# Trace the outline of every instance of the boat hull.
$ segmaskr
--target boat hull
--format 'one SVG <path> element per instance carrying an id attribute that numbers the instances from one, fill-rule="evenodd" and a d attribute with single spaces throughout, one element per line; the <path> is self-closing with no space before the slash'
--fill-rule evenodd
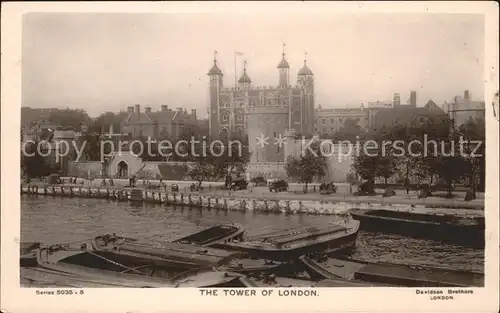
<path id="1" fill-rule="evenodd" d="M 241 274 L 225 271 L 219 271 L 209 268 L 200 268 L 175 274 L 155 270 L 154 266 L 148 266 L 153 271 L 143 271 L 144 267 L 129 268 L 129 264 L 116 267 L 103 267 L 98 264 L 90 264 L 84 265 L 73 262 L 84 256 L 97 256 L 89 251 L 82 251 L 42 248 L 37 251 L 38 267 L 25 269 L 23 280 L 31 282 L 35 286 L 42 284 L 55 286 L 78 287 L 124 287 L 141 288 L 190 287 L 199 288 L 240 286 Z M 111 261 L 111 265 L 118 265 Z"/>
<path id="2" fill-rule="evenodd" d="M 331 279 L 349 279 L 367 282 L 389 286 L 414 287 L 480 287 L 484 286 L 484 275 L 480 273 L 461 271 L 457 271 L 443 268 L 419 267 L 402 264 L 364 262 L 355 260 L 341 259 L 330 259 L 320 262 L 304 256 L 300 258 L 302 265 L 312 278 L 316 280 Z"/>
<path id="3" fill-rule="evenodd" d="M 255 258 L 285 262 L 293 261 L 304 255 L 317 254 L 319 253 L 333 256 L 336 255 L 349 254 L 355 249 L 359 226 L 359 222 L 355 221 L 357 226 L 351 231 L 339 234 L 335 237 L 327 240 L 323 240 L 319 237 L 312 239 L 308 239 L 307 243 L 300 245 L 296 245 L 292 248 L 287 248 L 267 247 L 260 245 L 255 245 L 243 242 L 243 243 L 232 242 L 226 243 L 220 243 L 212 246 L 218 248 L 241 252 Z"/>
<path id="4" fill-rule="evenodd" d="M 419 221 L 404 219 L 369 215 L 362 211 L 355 211 L 350 213 L 353 217 L 361 222 L 360 229 L 364 231 L 389 233 L 401 235 L 414 238 L 425 239 L 447 242 L 447 243 L 471 247 L 480 249 L 484 249 L 485 241 L 485 229 L 484 224 L 460 225 L 428 221 Z"/>
<path id="5" fill-rule="evenodd" d="M 190 235 L 181 238 L 174 241 L 174 242 L 178 243 L 195 244 L 199 246 L 210 246 L 215 243 L 220 242 L 228 242 L 234 239 L 242 239 L 245 231 L 243 227 L 239 224 L 235 224 L 229 225 L 222 224 L 220 225 L 212 226 Z"/>

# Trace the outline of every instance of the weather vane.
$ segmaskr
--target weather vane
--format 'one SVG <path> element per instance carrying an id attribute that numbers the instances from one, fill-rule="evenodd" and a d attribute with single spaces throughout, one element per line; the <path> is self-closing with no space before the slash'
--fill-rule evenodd
<path id="1" fill-rule="evenodd" d="M 218 52 L 219 51 L 214 50 L 214 62 L 218 59 L 216 59 Z"/>

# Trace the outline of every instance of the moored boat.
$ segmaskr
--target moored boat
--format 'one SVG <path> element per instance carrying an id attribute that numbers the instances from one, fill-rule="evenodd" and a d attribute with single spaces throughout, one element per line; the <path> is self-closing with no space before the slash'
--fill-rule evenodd
<path id="1" fill-rule="evenodd" d="M 150 243 L 113 235 L 105 235 L 94 238 L 91 246 L 97 255 L 118 262 L 123 262 L 137 266 L 148 265 L 152 265 L 171 270 L 181 270 L 181 271 L 203 267 L 211 267 L 220 266 L 228 263 L 236 257 L 237 253 L 223 250 L 189 244 L 176 243 L 169 242 L 156 246 Z"/>
<path id="2" fill-rule="evenodd" d="M 413 287 L 459 287 L 484 286 L 484 275 L 480 273 L 453 270 L 444 268 L 436 268 L 403 264 L 381 263 L 369 262 L 344 258 L 327 258 L 315 259 L 307 256 L 303 256 L 299 259 L 311 278 L 318 280 L 331 279 L 343 279 L 357 281 L 362 281 L 390 286 Z"/>
<path id="3" fill-rule="evenodd" d="M 220 224 L 211 226 L 193 234 L 180 238 L 173 242 L 179 243 L 190 244 L 195 244 L 201 246 L 209 246 L 215 243 L 220 242 L 226 242 L 230 241 L 234 239 L 241 239 L 245 231 L 241 225 L 237 224 Z"/>
<path id="4" fill-rule="evenodd" d="M 152 264 L 138 266 L 134 264 L 120 263 L 103 257 L 90 250 L 86 250 L 86 246 L 82 246 L 78 249 L 62 245 L 49 246 L 37 249 L 37 259 L 38 267 L 24 269 L 25 274 L 22 278 L 31 282 L 35 286 L 41 283 L 58 286 L 89 287 L 139 287 L 143 288 L 172 287 L 176 288 L 181 287 L 224 287 L 243 286 L 240 280 L 241 274 L 224 271 L 217 271 L 211 268 L 199 268 L 189 271 L 178 273 L 169 272 L 161 268 L 157 268 Z"/>
<path id="5" fill-rule="evenodd" d="M 352 209 L 349 212 L 353 217 L 361 222 L 361 230 L 372 231 L 378 231 L 403 235 L 410 237 L 434 240 L 478 248 L 484 248 L 485 240 L 485 228 L 484 217 L 461 217 L 449 214 L 446 215 L 430 214 L 402 211 L 384 210 L 374 210 Z"/>
<path id="6" fill-rule="evenodd" d="M 302 255 L 317 253 L 336 254 L 350 252 L 355 246 L 360 222 L 347 216 L 346 219 L 323 228 L 309 227 L 300 227 L 278 231 L 257 236 L 241 241 L 234 241 L 226 243 L 219 243 L 212 245 L 214 247 L 243 252 L 251 257 L 272 260 L 288 262 L 296 259 Z"/>
<path id="7" fill-rule="evenodd" d="M 36 266 L 37 263 L 36 258 L 36 253 L 37 249 L 41 246 L 41 243 L 37 242 L 21 242 L 20 247 L 20 266 L 23 267 L 32 266 Z"/>
<path id="8" fill-rule="evenodd" d="M 302 279 L 283 277 L 271 275 L 259 275 L 261 276 L 253 277 L 244 276 L 239 279 L 248 287 L 260 288 L 264 287 L 265 288 L 273 287 L 277 288 L 298 287 L 306 288 L 315 287 L 368 287 L 375 286 L 375 284 L 368 283 L 335 278 L 331 279 L 325 279 L 318 281 L 314 281 Z"/>

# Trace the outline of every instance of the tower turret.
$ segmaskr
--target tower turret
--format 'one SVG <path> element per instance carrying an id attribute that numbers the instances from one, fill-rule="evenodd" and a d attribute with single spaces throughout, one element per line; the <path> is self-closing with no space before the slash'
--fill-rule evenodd
<path id="1" fill-rule="evenodd" d="M 283 43 L 282 59 L 278 65 L 277 67 L 279 71 L 279 86 L 284 87 L 290 86 L 289 85 L 289 74 L 290 66 L 285 57 L 285 43 Z"/>
<path id="2" fill-rule="evenodd" d="M 238 85 L 240 88 L 247 89 L 250 87 L 252 81 L 251 80 L 247 73 L 247 62 L 245 59 L 244 64 L 244 68 L 242 76 L 240 77 L 238 81 Z"/>
<path id="3" fill-rule="evenodd" d="M 306 88 L 308 87 L 312 87 L 312 85 L 314 82 L 314 75 L 312 71 L 307 65 L 307 51 L 305 54 L 304 63 L 303 67 L 300 69 L 297 75 L 297 81 L 298 85 L 300 85 Z"/>
<path id="4" fill-rule="evenodd" d="M 301 114 L 302 123 L 303 127 L 301 131 L 306 134 L 313 134 L 314 124 L 314 76 L 312 71 L 307 65 L 307 51 L 305 54 L 304 63 L 303 67 L 300 69 L 297 75 L 297 84 L 302 88 L 301 95 L 301 110 L 302 116 Z"/>
<path id="5" fill-rule="evenodd" d="M 214 51 L 213 65 L 207 74 L 209 77 L 209 91 L 210 97 L 209 110 L 209 133 L 212 138 L 217 137 L 219 133 L 219 101 L 221 89 L 223 88 L 223 74 L 222 70 L 218 67 L 217 62 L 217 51 Z"/>

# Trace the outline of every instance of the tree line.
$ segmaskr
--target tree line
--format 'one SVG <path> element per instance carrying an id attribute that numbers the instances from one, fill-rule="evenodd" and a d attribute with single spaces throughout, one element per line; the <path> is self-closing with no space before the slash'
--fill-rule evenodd
<path id="1" fill-rule="evenodd" d="M 382 178 L 387 189 L 389 179 L 395 179 L 397 183 L 409 189 L 412 182 L 416 180 L 419 188 L 427 188 L 438 185 L 447 190 L 447 196 L 451 197 L 455 184 L 464 182 L 469 187 L 474 199 L 476 191 L 484 191 L 485 177 L 485 127 L 484 120 L 477 120 L 471 119 L 459 127 L 454 129 L 451 119 L 427 119 L 416 125 L 396 124 L 389 127 L 384 127 L 375 131 L 362 132 L 354 123 L 349 123 L 335 135 L 337 140 L 348 140 L 352 142 L 359 141 L 361 150 L 353 154 L 353 162 L 352 169 L 354 174 L 347 177 L 350 183 L 363 182 L 368 186 L 367 194 L 374 193 L 375 179 Z M 300 156 L 287 158 L 285 169 L 288 177 L 305 184 L 305 191 L 308 184 L 321 179 L 325 176 L 327 167 L 327 159 L 320 151 L 319 142 L 312 145 L 310 150 Z M 397 146 L 389 143 L 399 142 Z M 433 140 L 437 143 L 435 150 Z"/>

